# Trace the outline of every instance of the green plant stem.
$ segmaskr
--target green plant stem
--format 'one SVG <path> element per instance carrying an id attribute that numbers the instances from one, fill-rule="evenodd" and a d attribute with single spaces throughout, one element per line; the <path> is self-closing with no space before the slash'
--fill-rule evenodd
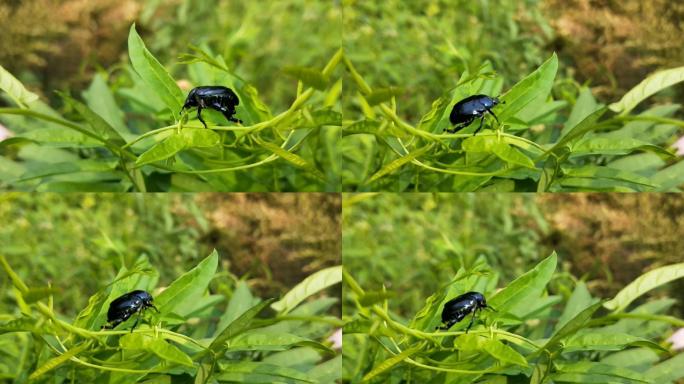
<path id="1" fill-rule="evenodd" d="M 674 125 L 680 127 L 684 127 L 684 120 L 679 120 L 675 119 L 656 116 L 646 115 L 637 115 L 633 116 L 630 115 L 626 116 L 617 116 L 612 118 L 620 121 L 635 121 L 633 120 L 642 121 L 652 121 L 658 123 Z"/>
<path id="2" fill-rule="evenodd" d="M 276 317 L 276 320 L 287 321 L 299 321 L 314 322 L 325 323 L 340 327 L 344 325 L 346 321 L 333 317 L 309 316 L 300 316 L 287 315 L 281 316 Z"/>
<path id="3" fill-rule="evenodd" d="M 438 172 L 458 175 L 469 176 L 496 176 L 504 173 L 509 170 L 505 167 L 497 171 L 489 172 L 480 172 L 482 173 L 475 172 L 461 171 L 443 168 L 438 168 L 430 166 L 419 161 L 414 159 L 412 163 L 426 169 Z"/>
<path id="4" fill-rule="evenodd" d="M 102 143 L 113 152 L 120 157 L 126 157 L 132 160 L 136 160 L 137 158 L 133 153 L 126 151 L 124 147 L 120 147 L 113 145 L 103 138 L 98 136 L 83 128 L 79 125 L 63 119 L 29 110 L 18 108 L 0 108 L 0 114 L 11 114 L 35 117 L 36 118 L 51 122 L 67 127 Z"/>
<path id="5" fill-rule="evenodd" d="M 674 326 L 680 327 L 684 327 L 684 320 L 672 316 L 662 315 L 656 315 L 644 313 L 617 313 L 615 314 L 611 314 L 599 319 L 594 320 L 588 323 L 589 325 L 596 324 L 602 324 L 607 320 L 629 318 L 641 319 L 645 320 L 654 321 L 658 321 L 668 323 Z"/>
<path id="6" fill-rule="evenodd" d="M 342 60 L 344 56 L 344 52 L 343 48 L 339 48 L 333 56 L 327 63 L 322 71 L 322 73 L 325 77 L 329 77 Z"/>
<path id="7" fill-rule="evenodd" d="M 492 328 L 481 330 L 473 330 L 468 332 L 471 334 L 497 334 L 506 336 L 507 338 L 511 338 L 516 339 L 528 344 L 533 347 L 536 351 L 542 348 L 532 341 L 522 336 L 509 332 L 500 329 Z M 450 332 L 438 332 L 428 333 L 429 335 L 440 336 L 456 336 L 466 334 L 466 331 L 456 331 Z"/>
<path id="8" fill-rule="evenodd" d="M 289 109 L 281 113 L 275 117 L 269 120 L 264 122 L 258 123 L 250 127 L 246 130 L 246 134 L 251 134 L 276 125 L 289 117 L 299 109 L 303 104 L 307 102 L 309 98 L 313 95 L 315 90 L 313 88 L 309 88 L 296 98 L 291 105 Z"/>
<path id="9" fill-rule="evenodd" d="M 206 347 L 192 338 L 185 335 L 161 328 L 131 330 L 121 331 L 93 331 L 78 327 L 75 326 L 67 322 L 57 319 L 56 317 L 49 307 L 42 303 L 38 302 L 37 305 L 37 309 L 61 328 L 70 332 L 86 338 L 94 339 L 99 337 L 109 335 L 124 335 L 130 333 L 158 333 L 167 334 L 190 342 L 206 350 Z"/>
<path id="10" fill-rule="evenodd" d="M 353 80 L 355 81 L 362 93 L 366 95 L 372 93 L 372 88 L 367 84 L 363 78 L 357 71 L 354 66 L 349 59 L 345 56 L 342 57 L 344 63 L 351 75 Z"/>
<path id="11" fill-rule="evenodd" d="M 244 165 L 226 168 L 222 168 L 202 170 L 190 170 L 168 169 L 168 170 L 176 173 L 195 174 L 204 174 L 221 173 L 247 169 L 255 167 L 277 160 L 279 157 L 276 155 L 271 155 L 265 159 L 258 162 Z"/>
<path id="12" fill-rule="evenodd" d="M 420 363 L 406 356 L 403 361 L 415 366 L 426 369 L 445 372 L 464 374 L 483 374 L 493 372 L 497 370 L 462 370 L 449 368 L 445 368 L 427 365 L 427 364 Z M 383 343 L 379 343 L 385 350 L 393 356 L 398 354 L 392 351 L 385 345 Z"/>
<path id="13" fill-rule="evenodd" d="M 387 313 L 380 307 L 375 305 L 370 309 L 384 320 L 388 325 L 390 327 L 404 334 L 412 336 L 420 339 L 429 340 L 437 344 L 437 342 L 432 336 L 432 334 L 423 332 L 415 329 L 410 328 L 398 322 L 391 319 L 388 313 Z"/>

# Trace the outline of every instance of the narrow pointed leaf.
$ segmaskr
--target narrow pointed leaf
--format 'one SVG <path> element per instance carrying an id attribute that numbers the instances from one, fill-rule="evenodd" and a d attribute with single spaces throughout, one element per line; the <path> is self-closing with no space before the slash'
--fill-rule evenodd
<path id="1" fill-rule="evenodd" d="M 280 300 L 272 304 L 271 307 L 282 314 L 286 314 L 307 298 L 324 289 L 333 285 L 340 283 L 342 279 L 342 266 L 336 266 L 321 270 L 311 275 L 306 278 L 292 289 Z"/>
<path id="2" fill-rule="evenodd" d="M 165 313 L 172 312 L 178 306 L 182 304 L 184 300 L 197 293 L 206 290 L 216 270 L 218 263 L 218 253 L 214 250 L 211 254 L 202 261 L 195 267 L 178 278 L 155 298 L 155 304 L 161 313 Z"/>
<path id="3" fill-rule="evenodd" d="M 174 118 L 178 118 L 184 99 L 183 93 L 167 71 L 152 54 L 146 47 L 142 39 L 138 34 L 133 23 L 130 29 L 128 40 L 129 56 L 134 69 L 143 80 L 163 101 L 170 110 Z"/>
<path id="4" fill-rule="evenodd" d="M 677 279 L 684 277 L 684 263 L 677 264 L 661 267 L 647 272 L 639 277 L 624 288 L 611 300 L 604 303 L 604 307 L 615 312 L 620 312 L 626 309 L 630 303 L 649 291 Z"/>

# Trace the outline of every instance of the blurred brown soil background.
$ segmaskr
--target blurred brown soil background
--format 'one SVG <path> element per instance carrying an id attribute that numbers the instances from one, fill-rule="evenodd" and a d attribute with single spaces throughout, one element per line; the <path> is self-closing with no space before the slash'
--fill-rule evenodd
<path id="1" fill-rule="evenodd" d="M 159 272 L 159 286 L 164 286 L 190 269 L 216 249 L 220 257 L 218 285 L 229 285 L 237 279 L 245 280 L 254 294 L 261 297 L 279 297 L 315 271 L 341 263 L 341 196 L 337 194 L 315 193 L 269 193 L 118 194 L 3 193 L 0 197 L 0 241 L 3 246 L 2 253 L 17 272 L 30 286 L 45 286 L 48 282 L 60 292 L 59 308 L 62 313 L 76 312 L 87 304 L 87 298 L 113 279 L 121 266 L 132 267 L 141 256 L 146 256 Z"/>
<path id="2" fill-rule="evenodd" d="M 542 0 L 538 5 L 556 34 L 548 43 L 548 50 L 558 52 L 562 59 L 571 64 L 570 74 L 581 82 L 588 82 L 602 98 L 611 99 L 620 96 L 654 70 L 684 65 L 684 44 L 680 43 L 684 32 L 684 3 L 670 0 Z M 14 74 L 31 73 L 44 89 L 62 88 L 68 83 L 70 88 L 84 88 L 96 69 L 106 67 L 125 58 L 127 30 L 133 22 L 141 16 L 143 1 L 136 0 L 1 0 L 0 5 L 0 23 L 3 27 L 3 37 L 0 41 L 0 63 Z M 156 25 L 163 25 L 165 18 L 173 18 L 180 1 L 168 1 L 157 8 L 149 20 L 154 20 Z M 520 9 L 520 20 L 526 20 L 529 9 Z M 144 23 L 138 26 L 143 32 L 148 27 Z"/>
<path id="3" fill-rule="evenodd" d="M 341 263 L 341 197 L 335 194 L 315 193 L 302 193 L 254 194 L 232 193 L 228 194 L 197 194 L 196 201 L 204 212 L 209 223 L 200 240 L 206 245 L 217 249 L 224 257 L 224 267 L 239 276 L 246 274 L 260 278 L 257 284 L 263 290 L 293 286 L 315 271 Z M 179 214 L 188 220 L 188 226 L 197 224 L 184 210 L 184 206 L 180 205 L 175 208 Z"/>
<path id="4" fill-rule="evenodd" d="M 684 262 L 684 196 L 677 194 L 642 193 L 638 194 L 615 194 L 597 193 L 593 194 L 545 194 L 537 197 L 542 212 L 550 225 L 543 236 L 543 243 L 570 258 L 569 269 L 576 277 L 591 276 L 588 282 L 590 289 L 601 297 L 611 297 L 644 272 L 664 265 Z M 669 290 L 669 295 L 677 298 L 679 303 L 684 303 L 684 284 L 678 279 Z"/>
<path id="5" fill-rule="evenodd" d="M 551 43 L 551 48 L 570 61 L 574 67 L 572 75 L 579 81 L 589 81 L 598 95 L 605 97 L 617 97 L 637 84 L 649 74 L 657 69 L 678 67 L 684 65 L 684 45 L 681 38 L 684 34 L 684 2 L 665 0 L 543 0 L 543 9 L 556 34 L 555 40 Z"/>

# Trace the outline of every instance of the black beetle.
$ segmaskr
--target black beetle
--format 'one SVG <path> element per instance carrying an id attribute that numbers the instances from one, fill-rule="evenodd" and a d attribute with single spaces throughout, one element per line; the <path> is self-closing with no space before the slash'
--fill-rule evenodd
<path id="1" fill-rule="evenodd" d="M 480 122 L 479 126 L 473 135 L 480 131 L 482 127 L 486 113 L 490 113 L 496 120 L 498 124 L 499 122 L 497 117 L 491 109 L 500 103 L 499 99 L 490 97 L 486 95 L 479 94 L 477 95 L 470 96 L 456 103 L 453 108 L 450 114 L 450 121 L 454 127 L 450 129 L 445 129 L 445 132 L 454 133 L 461 129 L 465 128 L 477 118 L 480 118 Z"/>
<path id="2" fill-rule="evenodd" d="M 152 304 L 153 298 L 149 293 L 143 290 L 136 290 L 125 294 L 117 298 L 111 302 L 107 314 L 107 320 L 109 325 L 105 326 L 106 329 L 113 329 L 114 327 L 130 318 L 135 312 L 139 313 L 138 318 L 131 329 L 131 332 L 137 325 L 143 311 L 147 308 L 152 308 L 156 311 L 159 312 L 157 308 Z"/>
<path id="3" fill-rule="evenodd" d="M 471 291 L 456 297 L 456 298 L 449 300 L 444 306 L 441 318 L 444 325 L 435 329 L 447 330 L 453 326 L 456 323 L 464 319 L 468 314 L 473 313 L 470 323 L 466 329 L 466 333 L 468 332 L 472 325 L 477 314 L 477 311 L 485 308 L 495 310 L 487 305 L 484 295 L 478 292 L 473 292 Z"/>
<path id="4" fill-rule="evenodd" d="M 222 113 L 227 120 L 238 123 L 242 123 L 242 121 L 232 116 L 236 113 L 235 108 L 239 103 L 239 97 L 229 88 L 221 86 L 201 86 L 193 89 L 189 93 L 181 110 L 181 114 L 186 109 L 197 107 L 197 117 L 207 129 L 207 126 L 201 115 L 202 109 L 207 108 L 213 109 Z"/>

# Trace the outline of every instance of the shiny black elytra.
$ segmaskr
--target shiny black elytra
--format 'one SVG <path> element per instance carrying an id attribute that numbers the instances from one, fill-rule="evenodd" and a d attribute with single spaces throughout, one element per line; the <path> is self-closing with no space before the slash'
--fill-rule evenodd
<path id="1" fill-rule="evenodd" d="M 153 298 L 148 292 L 141 290 L 136 290 L 125 294 L 117 298 L 111 302 L 107 314 L 107 320 L 109 324 L 103 327 L 107 329 L 113 329 L 114 327 L 130 318 L 133 314 L 138 313 L 138 318 L 131 329 L 131 331 L 136 327 L 145 309 L 152 308 L 156 311 L 159 312 L 157 308 L 152 304 Z"/>
<path id="2" fill-rule="evenodd" d="M 484 295 L 478 292 L 468 292 L 446 302 L 441 316 L 444 325 L 440 327 L 436 327 L 436 329 L 447 330 L 453 326 L 456 323 L 464 319 L 468 314 L 473 313 L 470 323 L 466 329 L 466 333 L 469 331 L 479 310 L 486 309 L 495 310 L 487 305 Z"/>
<path id="3" fill-rule="evenodd" d="M 239 97 L 229 88 L 221 86 L 201 86 L 193 89 L 189 93 L 181 110 L 181 114 L 186 109 L 197 107 L 197 117 L 207 129 L 207 124 L 202 118 L 201 111 L 206 108 L 213 109 L 222 113 L 228 121 L 242 123 L 242 121 L 233 117 L 236 113 L 235 108 L 239 103 Z"/>
<path id="4" fill-rule="evenodd" d="M 492 110 L 497 105 L 500 103 L 499 99 L 490 97 L 486 95 L 479 94 L 477 95 L 470 96 L 456 103 L 453 108 L 450 114 L 450 121 L 454 127 L 450 129 L 445 129 L 446 132 L 453 133 L 466 127 L 473 122 L 476 118 L 480 118 L 480 122 L 479 126 L 473 135 L 480 131 L 482 127 L 486 113 L 490 113 L 496 120 L 499 124 L 499 120 Z"/>

